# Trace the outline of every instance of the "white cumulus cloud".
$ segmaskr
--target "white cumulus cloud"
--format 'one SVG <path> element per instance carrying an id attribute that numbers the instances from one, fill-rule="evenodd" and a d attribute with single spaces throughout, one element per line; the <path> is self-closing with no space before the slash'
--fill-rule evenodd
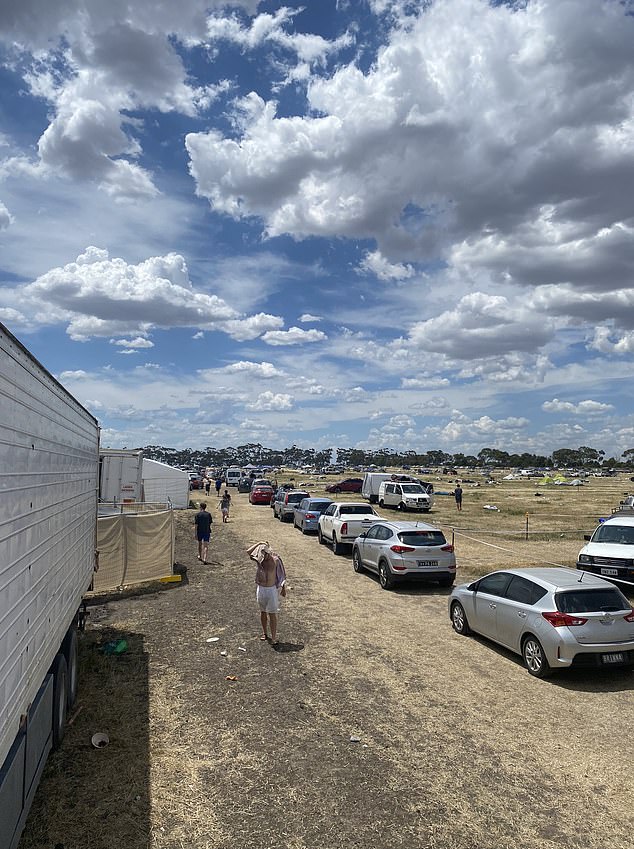
<path id="1" fill-rule="evenodd" d="M 319 342 L 328 338 L 324 332 L 316 330 L 306 330 L 296 327 L 292 327 L 287 330 L 274 330 L 264 333 L 262 337 L 263 341 L 270 345 L 275 346 L 296 345 L 301 344 Z"/>

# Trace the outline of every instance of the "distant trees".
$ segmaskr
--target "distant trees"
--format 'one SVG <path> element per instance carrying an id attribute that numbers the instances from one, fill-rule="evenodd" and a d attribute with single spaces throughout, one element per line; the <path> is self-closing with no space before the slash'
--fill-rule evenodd
<path id="1" fill-rule="evenodd" d="M 338 464 L 349 467 L 374 465 L 396 467 L 451 467 L 474 468 L 480 466 L 488 468 L 571 468 L 588 469 L 598 467 L 613 468 L 619 465 L 634 467 L 634 448 L 624 451 L 620 463 L 614 456 L 606 460 L 604 451 L 586 446 L 575 448 L 561 448 L 554 451 L 550 457 L 527 452 L 511 453 L 492 447 L 483 448 L 476 456 L 462 453 L 449 454 L 441 450 L 434 449 L 418 453 L 411 450 L 400 452 L 385 448 L 369 451 L 353 448 L 328 448 L 318 451 L 293 445 L 282 450 L 266 448 L 259 443 L 249 443 L 237 447 L 194 449 L 174 449 L 151 445 L 144 448 L 145 456 L 173 465 L 181 465 L 191 467 L 222 467 L 232 465 L 278 466 L 282 465 L 324 467 L 329 464 L 332 453 L 336 450 Z"/>

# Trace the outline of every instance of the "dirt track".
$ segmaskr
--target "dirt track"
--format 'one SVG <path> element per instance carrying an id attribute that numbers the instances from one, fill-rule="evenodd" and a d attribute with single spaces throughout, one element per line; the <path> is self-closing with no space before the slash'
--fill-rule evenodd
<path id="1" fill-rule="evenodd" d="M 99 675 L 105 693 L 83 693 L 84 710 L 70 729 L 63 749 L 51 761 L 20 849 L 62 844 L 65 849 L 177 849 L 262 849 L 273 846 L 294 849 L 471 847 L 629 847 L 634 819 L 629 798 L 633 674 L 627 673 L 562 675 L 543 682 L 529 677 L 516 657 L 479 639 L 460 638 L 451 631 L 446 611 L 446 591 L 413 587 L 385 593 L 372 576 L 354 574 L 349 557 L 339 557 L 287 524 L 276 523 L 269 508 L 248 506 L 247 495 L 237 495 L 229 525 L 214 524 L 213 565 L 198 564 L 189 513 L 179 513 L 178 548 L 180 562 L 188 566 L 188 583 L 150 594 L 121 597 L 95 609 L 84 649 L 86 676 Z M 259 641 L 252 568 L 243 549 L 258 539 L 267 539 L 283 554 L 292 587 L 282 613 L 279 650 Z M 128 635 L 130 655 L 120 660 L 97 658 L 93 648 L 101 635 Z M 106 724 L 113 743 L 98 753 L 85 744 L 96 723 Z M 98 823 L 87 840 L 86 822 Z M 79 795 L 69 806 L 69 786 Z"/>

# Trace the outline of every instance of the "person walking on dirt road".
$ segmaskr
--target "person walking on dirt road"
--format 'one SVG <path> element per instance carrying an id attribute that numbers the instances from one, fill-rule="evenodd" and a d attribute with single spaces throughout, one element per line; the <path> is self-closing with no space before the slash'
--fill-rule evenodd
<path id="1" fill-rule="evenodd" d="M 195 532 L 198 543 L 198 560 L 202 561 L 204 565 L 207 565 L 208 548 L 211 532 L 211 524 L 213 520 L 211 514 L 207 511 L 205 502 L 201 502 L 199 512 L 194 516 Z"/>
<path id="2" fill-rule="evenodd" d="M 247 549 L 250 558 L 255 561 L 257 565 L 255 578 L 256 588 L 256 598 L 260 611 L 260 618 L 263 633 L 260 639 L 264 641 L 268 639 L 267 623 L 270 627 L 270 638 L 273 645 L 277 645 L 277 633 L 278 615 L 280 607 L 280 597 L 286 597 L 286 573 L 281 557 L 272 550 L 268 542 L 259 542 Z"/>
<path id="3" fill-rule="evenodd" d="M 461 486 L 459 482 L 458 483 L 454 490 L 454 496 L 456 504 L 457 509 L 459 512 L 462 511 L 462 501 L 463 491 Z"/>
<path id="4" fill-rule="evenodd" d="M 231 496 L 228 490 L 226 488 L 223 495 L 219 506 L 222 514 L 222 519 L 223 523 L 227 523 L 228 521 L 230 505 L 231 505 Z"/>

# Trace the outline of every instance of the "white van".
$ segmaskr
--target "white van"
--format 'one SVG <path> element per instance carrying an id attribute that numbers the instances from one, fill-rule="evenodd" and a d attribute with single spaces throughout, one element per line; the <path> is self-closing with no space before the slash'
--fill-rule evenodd
<path id="1" fill-rule="evenodd" d="M 231 467 L 227 469 L 225 477 L 226 485 L 229 486 L 235 486 L 237 487 L 240 480 L 243 475 L 243 473 L 241 469 L 237 467 Z"/>
<path id="2" fill-rule="evenodd" d="M 423 491 L 428 493 L 430 497 L 430 504 L 433 504 L 433 485 L 408 474 L 396 475 L 398 474 L 369 472 L 365 474 L 362 486 L 361 493 L 363 497 L 368 499 L 370 503 L 377 503 L 379 499 L 379 492 L 381 484 L 385 482 L 411 483 L 416 484 L 422 487 Z"/>
<path id="3" fill-rule="evenodd" d="M 421 484 L 412 482 L 384 481 L 379 486 L 378 502 L 381 507 L 394 507 L 401 510 L 417 510 L 429 513 L 433 502 L 433 495 L 425 490 Z"/>
<path id="4" fill-rule="evenodd" d="M 364 477 L 361 491 L 361 495 L 365 498 L 367 498 L 371 504 L 378 502 L 379 488 L 382 482 L 391 480 L 393 475 L 388 473 L 367 472 Z"/>

